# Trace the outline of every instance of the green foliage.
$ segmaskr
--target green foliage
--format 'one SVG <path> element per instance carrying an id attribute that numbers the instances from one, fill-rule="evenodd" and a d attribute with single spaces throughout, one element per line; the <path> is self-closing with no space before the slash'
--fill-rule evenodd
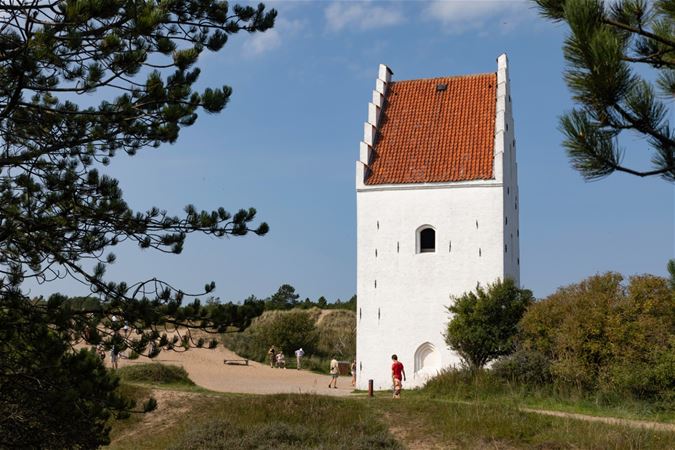
<path id="1" fill-rule="evenodd" d="M 508 279 L 504 281 L 499 280 L 487 286 L 487 291 L 478 285 L 475 293 L 469 292 L 456 299 L 448 309 L 453 316 L 449 323 L 445 337 L 449 346 L 457 351 L 467 366 L 472 369 L 478 369 L 496 358 L 512 352 L 514 348 L 514 337 L 517 331 L 517 324 L 528 306 L 533 302 L 531 291 L 517 288 L 512 280 Z"/>
<path id="2" fill-rule="evenodd" d="M 567 23 L 571 32 L 565 41 L 563 52 L 568 65 L 565 79 L 579 107 L 561 117 L 561 129 L 565 137 L 564 144 L 573 167 L 587 180 L 602 178 L 616 171 L 620 171 L 643 177 L 657 175 L 669 181 L 675 181 L 675 134 L 669 123 L 668 104 L 658 98 L 657 90 L 666 99 L 675 95 L 675 2 L 671 0 L 623 0 L 612 2 L 597 0 L 535 0 L 543 17 L 554 21 Z M 627 167 L 622 162 L 624 150 L 619 143 L 619 136 L 625 132 L 638 133 L 652 149 L 651 171 Z M 656 75 L 656 83 L 650 83 L 651 74 L 645 76 L 646 68 L 652 68 Z"/>
<path id="3" fill-rule="evenodd" d="M 255 332 L 260 343 L 267 343 L 267 347 L 274 345 L 277 349 L 287 354 L 291 354 L 297 349 L 302 347 L 306 353 L 311 354 L 315 351 L 318 336 L 315 320 L 307 311 L 293 310 L 283 314 L 276 314 L 271 316 L 270 320 L 264 321 L 256 328 Z"/>
<path id="4" fill-rule="evenodd" d="M 492 366 L 492 371 L 498 378 L 526 386 L 542 386 L 550 384 L 552 380 L 550 367 L 551 363 L 549 359 L 542 354 L 535 351 L 519 350 L 507 356 L 499 359 Z"/>
<path id="5" fill-rule="evenodd" d="M 268 310 L 291 309 L 298 304 L 297 300 L 300 296 L 295 293 L 295 287 L 284 283 L 278 290 L 278 291 L 268 298 L 265 302 L 265 309 Z"/>
<path id="6" fill-rule="evenodd" d="M 301 346 L 306 353 L 303 361 L 303 367 L 312 370 L 325 371 L 328 363 L 325 359 L 334 356 L 347 360 L 355 356 L 355 326 L 356 318 L 354 312 L 341 310 L 321 310 L 314 308 L 306 310 L 297 308 L 289 311 L 267 311 L 254 321 L 250 327 L 241 333 L 228 333 L 223 335 L 223 344 L 231 350 L 244 357 L 259 361 L 266 361 L 268 350 L 272 344 L 285 352 L 287 356 L 287 366 L 292 367 L 296 363 L 292 353 Z M 288 328 L 297 321 L 302 322 L 303 331 L 299 334 L 295 345 L 281 343 L 287 341 Z"/>
<path id="7" fill-rule="evenodd" d="M 551 374 L 555 384 L 583 392 L 599 392 L 620 395 L 672 404 L 675 389 L 675 301 L 666 279 L 648 275 L 631 277 L 627 288 L 622 285 L 623 278 L 614 272 L 591 277 L 577 284 L 562 288 L 544 300 L 533 305 L 524 316 L 520 324 L 520 344 L 523 349 L 540 353 L 551 361 Z"/>
<path id="8" fill-rule="evenodd" d="M 52 448 L 95 448 L 108 442 L 109 427 L 106 422 L 114 413 L 119 417 L 125 416 L 132 403 L 117 393 L 118 380 L 114 374 L 106 370 L 98 356 L 89 350 L 72 351 L 59 330 L 52 329 L 41 321 L 41 317 L 25 306 L 23 298 L 14 299 L 12 304 L 6 297 L 3 304 L 9 307 L 0 308 L 0 435 L 0 448 L 43 448 L 47 442 Z"/>
<path id="9" fill-rule="evenodd" d="M 194 90 L 200 72 L 197 63 L 204 50 L 219 51 L 231 35 L 240 31 L 261 32 L 273 26 L 277 12 L 263 7 L 241 6 L 218 0 L 161 1 L 67 0 L 59 2 L 3 2 L 0 6 L 0 236 L 0 326 L 8 338 L 0 356 L 10 358 L 12 365 L 1 359 L 2 388 L 11 391 L 0 397 L 4 420 L 0 421 L 0 438 L 13 446 L 93 447 L 106 442 L 107 428 L 102 424 L 113 409 L 124 406 L 111 393 L 114 385 L 86 355 L 69 350 L 68 345 L 78 341 L 154 356 L 163 348 L 193 344 L 170 342 L 162 331 L 167 327 L 223 329 L 231 319 L 222 308 L 206 309 L 198 300 L 187 302 L 185 292 L 162 280 L 112 282 L 106 279 L 106 268 L 117 260 L 111 250 L 124 241 L 168 253 L 181 253 L 188 234 L 199 233 L 218 237 L 268 233 L 265 222 L 255 226 L 256 210 L 250 207 L 231 214 L 223 208 L 204 212 L 189 204 L 181 217 L 156 207 L 135 213 L 125 202 L 118 181 L 100 172 L 115 156 L 175 142 L 183 128 L 193 125 L 200 110 L 211 113 L 223 110 L 233 91 L 227 86 Z M 59 295 L 32 301 L 23 287 L 26 280 L 41 283 L 70 276 L 88 287 L 98 302 L 85 299 L 74 301 Z M 52 346 L 35 345 L 12 331 L 23 328 L 28 316 L 32 327 L 24 332 L 44 334 Z M 30 393 L 43 382 L 45 395 L 23 396 L 5 383 L 7 377 Z M 51 399 L 57 381 L 62 382 L 60 398 Z M 126 322 L 133 332 L 123 335 L 116 331 Z M 207 282 L 203 293 L 212 292 L 216 285 Z M 20 383 L 21 377 L 32 382 L 32 387 Z M 84 99 L 80 94 L 97 94 Z M 53 400 L 55 407 L 44 406 Z"/>
<path id="10" fill-rule="evenodd" d="M 157 384 L 175 384 L 194 385 L 194 382 L 190 379 L 188 374 L 183 367 L 165 364 L 155 363 L 147 363 L 143 364 L 136 364 L 123 367 L 117 371 L 120 378 L 126 382 L 139 382 Z"/>

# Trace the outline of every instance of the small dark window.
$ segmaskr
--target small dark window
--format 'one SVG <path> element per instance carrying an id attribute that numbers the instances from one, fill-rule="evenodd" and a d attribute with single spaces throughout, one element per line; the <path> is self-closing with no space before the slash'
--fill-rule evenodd
<path id="1" fill-rule="evenodd" d="M 482 252 L 481 248 L 479 248 L 479 251 L 478 254 L 480 258 L 482 256 Z"/>
<path id="2" fill-rule="evenodd" d="M 479 225 L 478 226 L 478 222 L 477 219 L 475 223 L 476 229 L 478 229 Z"/>
<path id="3" fill-rule="evenodd" d="M 362 315 L 362 311 L 360 307 L 359 309 L 359 319 L 361 319 Z"/>
<path id="4" fill-rule="evenodd" d="M 379 307 L 378 309 L 378 320 L 379 320 L 381 316 L 380 309 Z"/>
<path id="5" fill-rule="evenodd" d="M 509 127 L 508 126 L 508 122 L 506 125 L 506 131 L 508 131 Z"/>
<path id="6" fill-rule="evenodd" d="M 376 259 L 378 255 L 378 252 L 376 248 L 375 250 L 375 255 Z"/>
<path id="7" fill-rule="evenodd" d="M 377 288 L 377 280 L 375 280 L 374 283 L 374 287 Z"/>
<path id="8" fill-rule="evenodd" d="M 507 252 L 507 247 L 506 243 L 504 247 L 505 253 Z"/>
<path id="9" fill-rule="evenodd" d="M 436 85 L 436 91 L 439 92 L 446 91 L 448 86 L 447 83 L 440 83 Z"/>
<path id="10" fill-rule="evenodd" d="M 435 230 L 431 228 L 426 228 L 420 231 L 420 253 L 431 252 L 435 252 Z"/>
<path id="11" fill-rule="evenodd" d="M 520 261 L 518 257 L 517 260 L 517 264 L 520 265 Z"/>
<path id="12" fill-rule="evenodd" d="M 380 221 L 377 221 L 376 225 L 377 227 L 377 229 L 378 231 L 380 227 L 379 222 Z"/>
<path id="13" fill-rule="evenodd" d="M 449 252 L 453 251 L 452 250 L 452 244 L 450 240 L 449 245 Z"/>
<path id="14" fill-rule="evenodd" d="M 397 242 L 397 253 L 399 253 L 400 249 L 400 244 L 401 243 Z"/>
<path id="15" fill-rule="evenodd" d="M 508 225 L 508 219 L 506 215 L 505 218 L 505 225 Z"/>
<path id="16" fill-rule="evenodd" d="M 510 189 L 511 188 L 507 187 L 507 195 L 511 194 L 510 193 Z"/>
<path id="17" fill-rule="evenodd" d="M 519 229 L 517 229 L 517 237 L 519 237 Z"/>

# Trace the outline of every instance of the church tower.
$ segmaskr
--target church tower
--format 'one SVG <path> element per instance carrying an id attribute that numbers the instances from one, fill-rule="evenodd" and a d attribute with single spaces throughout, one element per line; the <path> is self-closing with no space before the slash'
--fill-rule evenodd
<path id="1" fill-rule="evenodd" d="M 360 147 L 360 159 L 356 163 L 357 237 L 357 387 L 364 390 L 371 378 L 377 390 L 391 388 L 391 355 L 396 354 L 405 366 L 408 380 L 404 387 L 421 386 L 426 379 L 446 367 L 458 364 L 459 357 L 447 347 L 443 335 L 449 320 L 447 307 L 455 296 L 507 277 L 520 282 L 518 201 L 516 150 L 506 54 L 497 59 L 497 72 L 482 74 L 399 81 L 392 81 L 392 70 L 381 64 Z"/>

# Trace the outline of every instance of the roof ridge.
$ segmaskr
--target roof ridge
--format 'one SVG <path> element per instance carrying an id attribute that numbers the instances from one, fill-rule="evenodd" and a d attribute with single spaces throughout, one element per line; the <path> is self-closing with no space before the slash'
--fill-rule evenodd
<path id="1" fill-rule="evenodd" d="M 490 75 L 496 75 L 496 72 L 487 72 L 483 73 L 473 74 L 458 75 L 454 75 L 439 77 L 422 78 L 403 80 L 392 80 L 391 83 L 406 83 L 418 81 L 428 81 L 439 80 L 454 79 L 458 79 L 476 77 L 482 77 Z"/>

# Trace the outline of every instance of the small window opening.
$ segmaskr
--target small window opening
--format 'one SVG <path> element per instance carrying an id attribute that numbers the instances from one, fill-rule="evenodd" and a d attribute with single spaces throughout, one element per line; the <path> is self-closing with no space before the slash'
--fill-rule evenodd
<path id="1" fill-rule="evenodd" d="M 378 255 L 378 252 L 376 248 L 375 250 L 375 255 L 376 259 Z"/>
<path id="2" fill-rule="evenodd" d="M 508 131 L 509 127 L 507 122 L 506 125 L 506 131 Z"/>
<path id="3" fill-rule="evenodd" d="M 436 91 L 438 92 L 442 92 L 447 90 L 448 85 L 445 83 L 440 83 L 436 85 Z"/>
<path id="4" fill-rule="evenodd" d="M 507 253 L 507 246 L 505 243 L 504 248 L 505 253 Z"/>
<path id="5" fill-rule="evenodd" d="M 363 318 L 362 317 L 362 310 L 363 309 L 359 308 L 359 319 Z"/>
<path id="6" fill-rule="evenodd" d="M 449 245 L 449 252 L 453 251 L 452 250 L 452 244 L 450 240 Z"/>
<path id="7" fill-rule="evenodd" d="M 479 248 L 479 251 L 478 254 L 480 258 L 482 256 L 482 252 L 481 248 Z"/>
<path id="8" fill-rule="evenodd" d="M 374 288 L 377 288 L 377 280 L 375 280 L 374 283 Z"/>
<path id="9" fill-rule="evenodd" d="M 378 321 L 381 317 L 381 315 L 380 308 L 378 308 Z"/>
<path id="10" fill-rule="evenodd" d="M 475 223 L 476 229 L 480 228 L 479 227 L 477 219 Z"/>
<path id="11" fill-rule="evenodd" d="M 399 253 L 400 249 L 400 244 L 401 243 L 397 242 L 397 253 Z"/>
<path id="12" fill-rule="evenodd" d="M 435 230 L 432 228 L 425 228 L 420 231 L 419 241 L 420 243 L 420 253 L 435 252 Z"/>
<path id="13" fill-rule="evenodd" d="M 507 187 L 507 195 L 511 194 L 510 193 L 510 189 L 511 188 Z"/>
<path id="14" fill-rule="evenodd" d="M 517 237 L 519 237 L 519 229 L 517 229 Z"/>
<path id="15" fill-rule="evenodd" d="M 509 217 L 505 216 L 505 225 L 508 225 L 508 218 Z"/>
<path id="16" fill-rule="evenodd" d="M 520 260 L 521 259 L 517 258 L 517 264 L 520 265 Z"/>
<path id="17" fill-rule="evenodd" d="M 378 220 L 376 224 L 377 230 L 379 230 L 380 226 L 379 222 Z"/>

